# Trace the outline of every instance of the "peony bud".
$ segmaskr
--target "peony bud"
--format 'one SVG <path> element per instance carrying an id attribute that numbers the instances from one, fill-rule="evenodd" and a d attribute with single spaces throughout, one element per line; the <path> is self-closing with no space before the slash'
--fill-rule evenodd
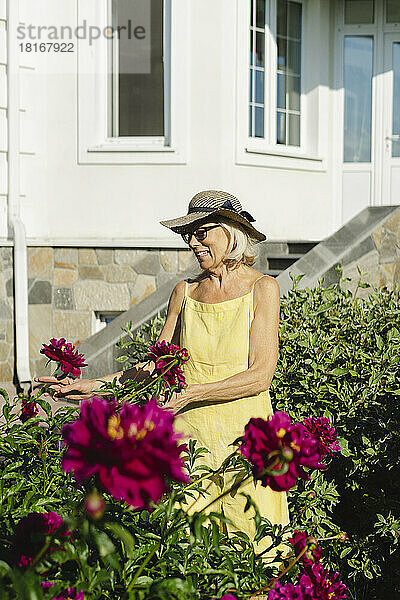
<path id="1" fill-rule="evenodd" d="M 346 532 L 342 532 L 339 536 L 339 538 L 338 536 L 339 541 L 343 542 L 347 540 L 347 536 Z"/>
<path id="2" fill-rule="evenodd" d="M 96 520 L 102 517 L 105 509 L 105 502 L 103 498 L 97 491 L 93 491 L 86 497 L 85 504 L 85 511 L 92 519 Z"/>
<path id="3" fill-rule="evenodd" d="M 310 491 L 307 496 L 307 499 L 310 501 L 314 500 L 316 497 L 316 496 L 315 492 L 311 491 Z"/>
<path id="4" fill-rule="evenodd" d="M 282 448 L 281 455 L 284 461 L 287 462 L 291 462 L 293 459 L 293 453 L 292 449 L 286 446 Z"/>

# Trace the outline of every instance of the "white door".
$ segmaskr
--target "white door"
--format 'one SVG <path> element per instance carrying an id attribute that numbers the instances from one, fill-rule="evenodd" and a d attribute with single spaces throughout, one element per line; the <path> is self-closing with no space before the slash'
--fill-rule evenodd
<path id="1" fill-rule="evenodd" d="M 383 121 L 384 143 L 382 173 L 383 177 L 382 182 L 382 204 L 400 204 L 400 33 L 395 33 L 385 34 L 384 43 L 384 88 Z"/>

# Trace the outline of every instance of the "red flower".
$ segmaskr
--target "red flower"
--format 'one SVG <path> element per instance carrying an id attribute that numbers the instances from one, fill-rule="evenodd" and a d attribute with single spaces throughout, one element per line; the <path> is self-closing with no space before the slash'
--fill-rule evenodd
<path id="1" fill-rule="evenodd" d="M 13 542 L 14 551 L 17 557 L 17 562 L 19 566 L 29 566 L 44 544 L 46 535 L 52 534 L 61 528 L 64 523 L 63 519 L 55 512 L 42 513 L 32 512 L 21 519 L 17 525 L 14 533 Z M 68 536 L 72 533 L 67 529 L 63 527 L 60 531 L 60 536 Z M 50 547 L 49 552 L 55 551 L 55 547 Z"/>
<path id="2" fill-rule="evenodd" d="M 163 374 L 163 379 L 171 386 L 177 386 L 181 389 L 185 387 L 186 381 L 182 370 L 180 366 L 190 359 L 187 350 L 176 345 L 163 340 L 150 347 L 147 356 L 148 359 L 155 362 L 155 369 L 159 374 Z M 177 359 L 179 362 L 167 371 L 165 371 L 171 363 L 171 362 Z"/>
<path id="3" fill-rule="evenodd" d="M 322 457 L 328 455 L 332 455 L 337 452 L 341 452 L 341 448 L 337 441 L 338 434 L 334 427 L 331 426 L 328 418 L 324 417 L 313 417 L 304 419 L 303 424 L 306 432 L 306 436 L 315 438 L 318 442 L 319 446 L 319 451 Z"/>
<path id="4" fill-rule="evenodd" d="M 292 545 L 296 556 L 300 556 L 299 555 L 307 545 L 307 551 L 302 555 L 301 560 L 306 567 L 311 566 L 316 562 L 320 561 L 322 554 L 322 550 L 315 539 L 311 538 L 307 538 L 306 532 L 302 532 L 295 530 L 292 538 L 289 538 L 289 541 Z"/>
<path id="5" fill-rule="evenodd" d="M 29 397 L 24 396 L 21 401 L 22 407 L 20 418 L 21 422 L 24 423 L 31 418 L 39 414 L 39 409 L 36 402 Z M 32 425 L 38 425 L 38 422 L 33 422 Z"/>
<path id="6" fill-rule="evenodd" d="M 295 584 L 287 583 L 286 585 L 282 585 L 278 580 L 273 589 L 271 589 L 268 595 L 268 600 L 318 600 L 318 598 L 314 595 L 313 590 L 301 584 L 293 585 Z"/>
<path id="7" fill-rule="evenodd" d="M 125 499 L 127 503 L 138 508 L 149 507 L 150 501 L 158 502 L 164 492 L 168 491 L 167 479 L 188 483 L 189 479 L 183 471 L 183 462 L 180 456 L 183 446 L 178 446 L 177 442 L 180 436 L 173 431 L 174 416 L 158 406 L 154 398 L 143 406 L 124 404 L 118 414 L 116 410 L 116 402 L 111 403 L 105 399 L 95 396 L 82 402 L 80 419 L 71 424 L 64 425 L 62 432 L 67 448 L 63 461 L 63 468 L 66 472 L 73 471 L 78 483 L 96 475 L 101 486 L 107 490 L 117 499 Z"/>
<path id="8" fill-rule="evenodd" d="M 246 426 L 240 449 L 241 454 L 252 464 L 254 477 L 261 481 L 261 485 L 265 487 L 269 485 L 274 491 L 287 491 L 295 485 L 298 477 L 309 479 L 309 475 L 303 470 L 304 466 L 316 469 L 323 469 L 327 467 L 320 463 L 321 456 L 318 449 L 318 442 L 313 438 L 306 438 L 304 427 L 300 424 L 291 424 L 289 415 L 278 410 L 274 415 L 267 420 L 260 418 L 252 418 Z M 274 471 L 282 471 L 286 463 L 289 469 L 284 473 L 274 475 Z"/>
<path id="9" fill-rule="evenodd" d="M 84 600 L 84 595 L 83 591 L 77 591 L 73 588 L 69 587 L 66 591 L 62 592 L 61 595 L 55 596 L 51 600 Z M 41 582 L 41 586 L 43 590 L 47 590 L 56 585 L 56 582 Z"/>
<path id="10" fill-rule="evenodd" d="M 347 599 L 347 588 L 339 579 L 340 576 L 338 572 L 332 573 L 325 569 L 323 567 L 320 562 L 316 562 L 310 569 L 307 569 L 307 573 L 304 573 L 299 576 L 299 584 L 304 587 L 313 590 L 314 597 L 319 600 L 343 600 Z"/>
<path id="11" fill-rule="evenodd" d="M 83 359 L 84 355 L 83 354 L 79 354 L 74 345 L 66 342 L 65 338 L 60 338 L 59 340 L 52 338 L 49 345 L 43 344 L 43 348 L 39 351 L 51 360 L 58 362 L 62 370 L 66 374 L 70 373 L 75 377 L 79 377 L 81 373 L 81 367 L 87 366 Z"/>

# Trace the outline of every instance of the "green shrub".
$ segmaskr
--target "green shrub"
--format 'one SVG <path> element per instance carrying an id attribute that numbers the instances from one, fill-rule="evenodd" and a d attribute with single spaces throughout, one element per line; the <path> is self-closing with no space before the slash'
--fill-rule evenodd
<path id="1" fill-rule="evenodd" d="M 324 289 L 322 279 L 315 288 L 298 289 L 299 277 L 293 280 L 293 288 L 281 301 L 279 334 L 280 344 L 279 359 L 270 390 L 274 409 L 287 411 L 295 421 L 314 415 L 328 417 L 341 436 L 342 454 L 336 459 L 326 475 L 314 473 L 310 482 L 301 481 L 288 495 L 293 526 L 322 538 L 330 532 L 346 531 L 348 538 L 342 546 L 332 541 L 328 558 L 331 566 L 340 572 L 357 600 L 380 600 L 400 594 L 400 559 L 398 549 L 400 533 L 400 407 L 400 309 L 399 294 L 384 287 L 371 290 L 368 297 L 363 299 L 335 284 Z M 156 340 L 164 320 L 160 317 L 140 332 L 137 339 Z M 130 339 L 120 343 L 127 355 L 138 352 L 133 334 Z M 371 287 L 360 279 L 357 288 Z M 310 500 L 309 492 L 315 492 L 316 500 Z"/>

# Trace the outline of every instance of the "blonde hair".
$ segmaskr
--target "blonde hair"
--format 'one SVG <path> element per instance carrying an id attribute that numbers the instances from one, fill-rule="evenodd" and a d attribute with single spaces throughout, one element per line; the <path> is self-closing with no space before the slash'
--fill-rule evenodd
<path id="1" fill-rule="evenodd" d="M 254 247 L 256 242 L 249 235 L 245 229 L 239 223 L 221 218 L 217 221 L 227 230 L 230 238 L 226 254 L 223 260 L 227 267 L 231 269 L 238 267 L 242 262 L 244 265 L 251 266 L 255 264 L 257 254 Z"/>

